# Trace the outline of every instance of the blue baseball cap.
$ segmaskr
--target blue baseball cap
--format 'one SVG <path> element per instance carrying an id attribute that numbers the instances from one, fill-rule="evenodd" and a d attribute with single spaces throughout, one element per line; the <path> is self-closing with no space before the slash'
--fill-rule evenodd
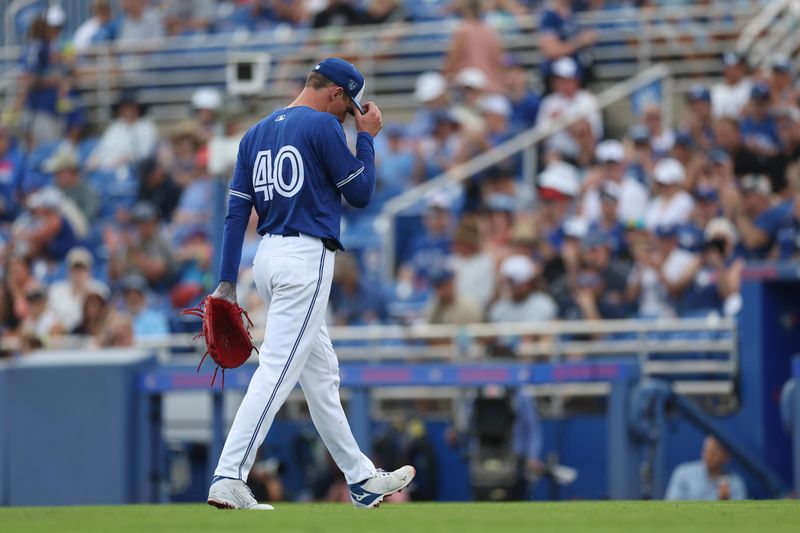
<path id="1" fill-rule="evenodd" d="M 358 69 L 352 64 L 339 58 L 327 58 L 315 65 L 312 71 L 318 73 L 338 86 L 342 87 L 345 93 L 350 97 L 361 114 L 365 114 L 361 104 L 361 100 L 364 93 L 365 83 L 365 79 Z"/>
<path id="2" fill-rule="evenodd" d="M 659 238 L 671 238 L 676 236 L 678 232 L 678 225 L 660 225 L 655 228 L 654 234 Z"/>
<path id="3" fill-rule="evenodd" d="M 690 87 L 687 94 L 687 99 L 691 102 L 702 101 L 711 102 L 711 95 L 709 90 L 706 86 L 699 84 L 695 84 Z"/>
<path id="4" fill-rule="evenodd" d="M 770 90 L 769 86 L 764 82 L 757 82 L 752 87 L 750 96 L 752 100 L 759 101 L 768 101 L 770 98 Z"/>

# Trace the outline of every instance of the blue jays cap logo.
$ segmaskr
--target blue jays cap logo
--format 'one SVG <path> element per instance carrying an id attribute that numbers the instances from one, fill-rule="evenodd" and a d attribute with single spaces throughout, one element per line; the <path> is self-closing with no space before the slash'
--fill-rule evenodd
<path id="1" fill-rule="evenodd" d="M 364 112 L 361 105 L 361 101 L 365 88 L 365 82 L 363 76 L 353 64 L 339 58 L 327 58 L 314 66 L 313 70 L 344 89 L 353 102 L 356 108 L 363 114 Z"/>

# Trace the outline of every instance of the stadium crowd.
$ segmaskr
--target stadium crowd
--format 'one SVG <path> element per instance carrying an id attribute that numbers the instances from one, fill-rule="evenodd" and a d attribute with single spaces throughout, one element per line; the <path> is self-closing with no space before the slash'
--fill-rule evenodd
<path id="1" fill-rule="evenodd" d="M 413 94 L 420 107 L 410 121 L 388 123 L 376 140 L 377 187 L 373 203 L 365 210 L 346 209 L 344 240 L 357 228 L 369 227 L 386 200 L 531 128 L 583 110 L 588 117 L 551 136 L 541 148 L 542 167 L 536 176 L 523 176 L 521 159 L 513 156 L 454 189 L 441 190 L 427 197 L 421 225 L 409 224 L 399 240 L 395 281 L 388 286 L 380 279 L 380 264 L 365 249 L 339 255 L 329 311 L 331 324 L 507 322 L 581 318 L 660 317 L 737 314 L 742 268 L 749 262 L 800 259 L 800 100 L 790 59 L 775 55 L 766 68 L 751 68 L 746 58 L 731 51 L 722 56 L 725 77 L 712 86 L 693 85 L 687 92 L 683 114 L 675 124 L 666 124 L 658 104 L 647 105 L 622 138 L 609 138 L 588 78 L 591 72 L 588 56 L 597 31 L 578 27 L 572 2 L 494 1 L 489 13 L 480 2 L 447 3 L 447 14 L 461 18 L 440 71 L 420 74 Z M 122 91 L 111 120 L 97 135 L 87 135 L 87 120 L 76 85 L 74 54 L 97 42 L 147 39 L 195 32 L 269 29 L 280 23 L 314 27 L 416 19 L 397 1 L 359 3 L 335 0 L 313 14 L 299 2 L 122 1 L 119 14 L 108 1 L 95 0 L 92 15 L 71 38 L 60 34 L 66 14 L 54 8 L 32 22 L 19 65 L 19 94 L 0 121 L 0 242 L 3 286 L 0 290 L 0 332 L 22 352 L 80 333 L 93 346 L 127 346 L 140 339 L 190 328 L 175 312 L 194 304 L 215 287 L 214 243 L 220 227 L 225 177 L 210 166 L 214 141 L 243 134 L 248 121 L 224 117 L 224 95 L 216 88 L 200 88 L 192 95 L 190 120 L 159 128 L 135 94 Z M 539 48 L 546 59 L 534 73 L 505 51 L 490 18 L 492 13 L 540 13 Z M 249 272 L 259 237 L 251 226 L 245 241 L 239 297 L 258 324 L 260 304 Z M 649 3 L 578 1 L 580 9 Z M 539 76 L 541 93 L 530 81 Z"/>

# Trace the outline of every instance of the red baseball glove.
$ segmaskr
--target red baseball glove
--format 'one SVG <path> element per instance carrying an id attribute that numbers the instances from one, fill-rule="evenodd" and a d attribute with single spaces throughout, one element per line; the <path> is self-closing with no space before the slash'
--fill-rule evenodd
<path id="1" fill-rule="evenodd" d="M 251 335 L 249 331 L 253 324 L 246 312 L 236 303 L 212 295 L 204 298 L 196 307 L 184 310 L 181 314 L 188 314 L 202 318 L 202 331 L 195 338 L 204 337 L 207 345 L 207 350 L 198 366 L 198 373 L 206 356 L 210 355 L 217 365 L 211 383 L 213 388 L 218 369 L 222 367 L 222 386 L 224 390 L 224 373 L 226 369 L 240 367 L 250 356 L 252 351 L 257 349 L 253 344 Z"/>

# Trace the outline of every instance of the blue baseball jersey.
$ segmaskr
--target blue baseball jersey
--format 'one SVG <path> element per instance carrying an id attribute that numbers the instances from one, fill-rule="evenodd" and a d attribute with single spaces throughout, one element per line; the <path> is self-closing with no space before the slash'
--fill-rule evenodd
<path id="1" fill-rule="evenodd" d="M 375 184 L 373 136 L 365 132 L 358 133 L 355 156 L 348 147 L 342 126 L 334 115 L 303 106 L 280 109 L 260 121 L 246 133 L 239 146 L 237 161 L 231 184 L 223 238 L 220 281 L 236 282 L 244 235 L 252 208 L 258 213 L 258 234 L 294 235 L 301 234 L 335 240 L 340 247 L 341 196 L 355 207 L 365 207 L 371 199 Z"/>

